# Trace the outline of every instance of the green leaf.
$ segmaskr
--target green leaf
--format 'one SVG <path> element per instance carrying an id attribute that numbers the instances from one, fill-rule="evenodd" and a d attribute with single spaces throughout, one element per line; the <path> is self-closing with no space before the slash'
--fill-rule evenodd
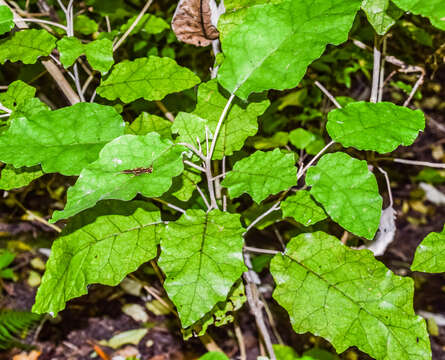
<path id="1" fill-rule="evenodd" d="M 226 300 L 228 294 L 233 285 L 246 269 L 243 260 L 242 250 L 244 230 L 241 225 L 239 215 L 226 213 L 216 210 L 206 213 L 201 210 L 190 210 L 178 220 L 167 225 L 161 236 L 161 255 L 158 263 L 166 276 L 164 286 L 170 298 L 177 307 L 182 326 L 186 328 L 200 319 L 215 306 L 218 302 Z"/>
<path id="2" fill-rule="evenodd" d="M 289 135 L 289 139 L 292 144 L 298 149 L 306 150 L 307 153 L 311 155 L 316 155 L 325 145 L 323 138 L 319 135 L 306 130 L 302 128 L 297 129 L 292 131 Z"/>
<path id="3" fill-rule="evenodd" d="M 441 233 L 433 232 L 427 235 L 418 247 L 416 251 L 413 263 L 411 267 L 411 271 L 418 271 L 430 273 L 438 273 L 445 272 L 445 226 Z"/>
<path id="4" fill-rule="evenodd" d="M 223 64 L 218 73 L 219 82 L 231 93 L 235 91 L 238 96 L 245 99 L 253 92 L 259 92 L 270 89 L 276 89 L 283 90 L 297 86 L 304 75 L 307 67 L 323 53 L 327 44 L 337 45 L 347 40 L 348 33 L 362 0 L 319 0 L 309 1 L 283 0 L 264 3 L 266 1 L 253 1 L 249 6 L 233 12 L 229 12 L 220 18 L 218 25 L 221 35 L 221 43 L 225 58 Z"/>
<path id="5" fill-rule="evenodd" d="M 387 153 L 393 151 L 400 145 L 409 146 L 414 142 L 418 135 L 419 131 L 423 130 L 425 126 L 425 118 L 423 112 L 419 110 L 414 111 L 408 108 L 400 106 L 387 102 L 376 103 L 362 102 L 350 103 L 344 108 L 331 111 L 328 115 L 327 131 L 333 140 L 340 143 L 346 147 L 351 146 L 360 150 L 372 150 L 381 153 Z"/>
<path id="6" fill-rule="evenodd" d="M 5 269 L 12 263 L 15 258 L 15 254 L 12 253 L 6 250 L 7 251 L 4 251 L 0 252 L 0 269 Z"/>
<path id="7" fill-rule="evenodd" d="M 275 194 L 296 185 L 297 181 L 297 170 L 294 164 L 294 157 L 292 153 L 284 154 L 278 148 L 273 151 L 267 152 L 257 151 L 248 157 L 237 162 L 221 184 L 228 189 L 230 196 L 233 198 L 237 197 L 244 193 L 248 193 L 255 202 L 259 203 L 270 195 Z"/>
<path id="8" fill-rule="evenodd" d="M 124 135 L 113 140 L 103 147 L 97 160 L 83 169 L 76 184 L 68 190 L 68 199 L 65 209 L 54 213 L 52 221 L 56 221 L 70 217 L 84 210 L 94 206 L 98 201 L 106 199 L 131 200 L 139 193 L 147 197 L 155 197 L 160 196 L 168 190 L 172 183 L 172 178 L 179 175 L 183 172 L 182 152 L 185 151 L 183 147 L 174 145 L 169 139 L 161 139 L 157 133 L 150 133 L 144 136 Z"/>
<path id="9" fill-rule="evenodd" d="M 366 14 L 368 20 L 373 27 L 377 34 L 383 35 L 395 24 L 396 20 L 389 15 L 387 11 L 391 0 L 363 0 L 361 7 Z"/>
<path id="10" fill-rule="evenodd" d="M 258 130 L 257 118 L 264 113 L 270 104 L 265 95 L 258 95 L 249 99 L 249 102 L 244 102 L 236 99 L 232 105 L 222 126 L 217 140 L 213 159 L 221 159 L 225 156 L 231 156 L 233 152 L 241 149 L 245 141 L 248 137 L 256 134 Z M 212 80 L 199 86 L 198 93 L 198 102 L 193 114 L 207 120 L 207 125 L 213 135 L 224 108 L 226 106 L 229 96 L 218 84 L 216 80 Z M 205 131 L 198 135 L 205 149 Z"/>
<path id="11" fill-rule="evenodd" d="M 20 80 L 18 80 L 11 83 L 8 87 L 7 91 L 0 94 L 0 102 L 6 107 L 12 110 L 16 109 L 20 105 L 24 104 L 25 101 L 34 97 L 37 90 L 33 87 Z"/>
<path id="12" fill-rule="evenodd" d="M 229 359 L 224 353 L 216 351 L 211 351 L 213 352 L 208 352 L 204 355 L 199 358 L 199 360 L 229 360 Z"/>
<path id="13" fill-rule="evenodd" d="M 445 7 L 443 4 L 443 0 L 427 0 L 429 1 L 421 0 L 392 0 L 398 7 L 406 11 L 412 12 L 414 14 L 423 16 L 428 17 L 433 25 L 442 30 L 445 30 Z"/>
<path id="14" fill-rule="evenodd" d="M 104 74 L 108 72 L 114 63 L 113 54 L 113 44 L 111 40 L 107 39 L 102 39 L 100 40 L 96 40 L 89 43 L 85 46 L 85 54 L 89 63 L 93 69 L 98 71 Z"/>
<path id="15" fill-rule="evenodd" d="M 106 143 L 123 134 L 124 130 L 124 123 L 121 117 L 112 107 L 93 103 L 79 103 L 72 106 L 53 111 L 40 111 L 28 118 L 24 117 L 18 117 L 13 120 L 8 130 L 0 136 L 0 161 L 13 165 L 17 168 L 25 166 L 32 166 L 41 163 L 43 171 L 47 173 L 54 172 L 59 172 L 65 175 L 78 175 L 85 166 L 97 159 L 99 152 Z"/>
<path id="16" fill-rule="evenodd" d="M 271 262 L 271 272 L 277 285 L 273 295 L 274 299 L 288 311 L 293 328 L 298 333 L 312 332 L 315 336 L 321 336 L 330 341 L 339 354 L 351 346 L 355 346 L 377 360 L 400 360 L 431 359 L 430 344 L 424 320 L 415 314 L 412 303 L 414 288 L 413 279 L 396 276 L 381 263 L 377 261 L 369 250 L 353 250 L 344 245 L 336 238 L 321 232 L 298 235 L 288 243 L 285 255 L 277 254 Z"/>
<path id="17" fill-rule="evenodd" d="M 200 117 L 191 113 L 179 112 L 171 128 L 173 134 L 179 134 L 176 138 L 176 142 L 181 143 L 187 143 L 192 145 L 196 147 L 197 139 L 199 139 L 201 144 L 205 144 L 206 135 L 205 132 L 206 127 L 208 124 L 207 120 Z M 212 137 L 210 133 L 208 133 L 209 141 L 211 141 Z M 206 152 L 205 145 L 203 151 Z"/>
<path id="18" fill-rule="evenodd" d="M 173 184 L 170 190 L 171 194 L 181 201 L 187 201 L 191 198 L 193 193 L 196 189 L 196 187 L 201 181 L 201 175 L 199 171 L 191 168 L 185 170 L 180 176 L 173 179 Z"/>
<path id="19" fill-rule="evenodd" d="M 60 54 L 60 61 L 65 69 L 73 65 L 77 58 L 81 56 L 84 52 L 84 46 L 78 38 L 74 37 L 64 37 L 57 42 L 57 48 Z"/>
<path id="20" fill-rule="evenodd" d="M 309 168 L 306 177 L 306 184 L 313 187 L 310 191 L 311 195 L 321 204 L 332 219 L 347 230 L 357 235 L 365 238 L 371 240 L 374 236 L 379 226 L 382 208 L 382 199 L 379 193 L 377 182 L 375 177 L 368 169 L 366 161 L 360 161 L 351 157 L 344 153 L 339 152 L 325 155 L 319 160 L 317 166 Z"/>
<path id="21" fill-rule="evenodd" d="M 50 34 L 45 30 L 27 29 L 29 30 L 23 30 L 16 32 L 11 38 L 0 41 L 0 63 L 4 64 L 8 60 L 12 62 L 22 61 L 25 64 L 34 64 L 39 57 L 50 55 L 53 49 L 55 48 L 56 38 Z"/>
<path id="22" fill-rule="evenodd" d="M 150 34 L 159 34 L 165 30 L 170 28 L 170 25 L 162 18 L 149 14 L 144 14 L 134 29 L 131 31 L 130 36 L 140 32 Z M 137 14 L 128 20 L 125 24 L 121 26 L 120 31 L 121 33 L 125 33 L 135 21 L 137 17 Z"/>
<path id="23" fill-rule="evenodd" d="M 24 98 L 23 100 L 17 99 L 18 101 L 16 102 L 17 106 L 11 114 L 9 118 L 9 123 L 13 123 L 17 119 L 21 119 L 19 121 L 25 122 L 27 119 L 35 116 L 41 112 L 48 112 L 50 111 L 49 107 L 38 98 Z"/>
<path id="24" fill-rule="evenodd" d="M 96 283 L 113 286 L 119 284 L 126 275 L 136 270 L 142 264 L 157 256 L 158 233 L 162 223 L 159 210 L 154 206 L 146 202 L 136 201 L 130 203 L 115 201 L 107 201 L 101 203 L 96 207 L 80 214 L 73 218 L 53 245 L 50 258 L 46 265 L 46 270 L 36 296 L 36 301 L 32 311 L 39 313 L 50 313 L 54 315 L 63 310 L 67 301 L 87 293 L 87 286 Z"/>
<path id="25" fill-rule="evenodd" d="M 182 91 L 192 87 L 201 81 L 193 72 L 186 68 L 180 66 L 173 60 L 169 58 L 162 58 L 154 56 L 148 58 L 139 58 L 133 61 L 124 61 L 114 66 L 111 75 L 97 88 L 97 93 L 108 100 L 115 100 L 118 98 L 124 102 L 129 103 L 140 98 L 147 100 L 161 100 L 167 95 L 176 92 Z"/>
<path id="26" fill-rule="evenodd" d="M 283 217 L 290 217 L 299 223 L 305 226 L 309 226 L 321 221 L 327 218 L 327 216 L 323 209 L 311 198 L 309 191 L 304 190 L 300 190 L 293 195 L 286 198 L 286 200 L 281 203 L 281 208 L 283 212 Z"/>
<path id="27" fill-rule="evenodd" d="M 10 165 L 6 165 L 1 172 L 0 185 L 0 189 L 8 191 L 14 189 L 20 188 L 28 185 L 34 180 L 40 177 L 44 174 L 42 171 L 40 166 L 36 166 L 29 168 L 21 168 L 17 169 Z"/>
<path id="28" fill-rule="evenodd" d="M 1 4 L 0 9 L 0 35 L 4 34 L 8 32 L 13 29 L 14 25 L 13 14 L 9 7 Z"/>
<path id="29" fill-rule="evenodd" d="M 74 22 L 74 30 L 84 35 L 89 35 L 93 34 L 98 31 L 98 25 L 94 20 L 89 17 L 85 15 L 79 15 L 75 17 Z"/>
<path id="30" fill-rule="evenodd" d="M 205 335 L 209 326 L 214 325 L 218 327 L 226 325 L 234 321 L 234 313 L 241 308 L 246 301 L 245 289 L 242 280 L 239 280 L 232 289 L 227 300 L 216 304 L 214 308 L 196 323 L 191 327 L 182 330 L 184 340 L 187 340 L 193 336 L 201 336 Z"/>
<path id="31" fill-rule="evenodd" d="M 157 132 L 162 138 L 166 138 L 170 139 L 172 138 L 171 134 L 172 134 L 171 128 L 173 123 L 169 121 L 158 116 L 143 112 L 126 128 L 126 133 L 130 134 L 139 135 L 145 135 L 151 132 Z"/>

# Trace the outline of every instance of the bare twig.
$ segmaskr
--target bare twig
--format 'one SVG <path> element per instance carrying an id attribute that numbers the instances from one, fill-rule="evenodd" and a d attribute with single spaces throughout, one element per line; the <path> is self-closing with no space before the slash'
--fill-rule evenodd
<path id="1" fill-rule="evenodd" d="M 389 199 L 390 202 L 389 207 L 393 207 L 393 199 L 391 187 L 390 180 L 387 172 L 380 167 L 377 167 L 380 172 L 384 175 L 388 191 Z"/>
<path id="2" fill-rule="evenodd" d="M 412 90 L 409 95 L 409 96 L 405 102 L 404 102 L 403 106 L 407 107 L 410 103 L 417 91 L 423 83 L 424 82 L 425 74 L 424 70 L 420 75 Z"/>
<path id="3" fill-rule="evenodd" d="M 166 107 L 161 101 L 156 101 L 156 104 L 161 111 L 162 111 L 164 115 L 169 121 L 174 122 L 175 118 L 174 116 Z"/>
<path id="4" fill-rule="evenodd" d="M 184 160 L 184 164 L 188 165 L 188 166 L 192 167 L 197 170 L 202 172 L 206 172 L 206 169 L 187 160 Z"/>
<path id="5" fill-rule="evenodd" d="M 122 44 L 130 34 L 140 21 L 150 6 L 152 4 L 153 0 L 148 0 L 145 5 L 131 25 L 118 41 L 114 44 L 113 48 L 113 52 L 115 52 Z"/>
<path id="6" fill-rule="evenodd" d="M 244 245 L 244 249 L 247 251 L 254 253 L 264 254 L 268 254 L 275 255 L 280 253 L 280 251 L 267 249 L 262 249 L 253 247 L 245 246 Z"/>
<path id="7" fill-rule="evenodd" d="M 281 201 L 279 201 L 262 214 L 255 219 L 246 229 L 245 234 L 249 232 L 249 230 L 253 228 L 254 226 L 271 213 L 280 209 L 280 207 Z"/>
<path id="8" fill-rule="evenodd" d="M 161 199 L 157 198 L 152 198 L 152 200 L 156 201 L 165 205 L 171 208 L 172 209 L 182 213 L 183 214 L 187 213 L 186 212 L 185 210 L 170 203 Z"/>
<path id="9" fill-rule="evenodd" d="M 336 107 L 340 109 L 341 108 L 342 108 L 341 106 L 336 99 L 321 83 L 317 81 L 315 81 L 315 85 L 323 92 Z"/>
<path id="10" fill-rule="evenodd" d="M 385 80 L 385 67 L 386 59 L 385 59 L 387 47 L 387 40 L 386 36 L 383 37 L 382 50 L 382 55 L 383 55 L 380 66 L 379 86 L 378 93 L 378 97 L 376 101 L 381 102 L 383 98 L 384 87 L 385 83 L 384 78 Z"/>
<path id="11" fill-rule="evenodd" d="M 445 169 L 445 164 L 434 163 L 428 162 L 411 160 L 395 158 L 396 159 L 392 159 L 394 162 L 404 164 L 418 166 L 422 166 L 434 168 Z"/>
<path id="12" fill-rule="evenodd" d="M 373 51 L 374 59 L 372 82 L 372 84 L 370 102 L 375 103 L 378 101 L 379 82 L 381 77 L 380 75 L 381 65 L 381 60 L 382 56 L 380 48 L 381 46 L 381 42 L 380 38 L 377 34 L 375 38 Z"/>
<path id="13" fill-rule="evenodd" d="M 234 326 L 235 335 L 237 340 L 240 353 L 240 355 L 239 359 L 242 360 L 247 360 L 247 356 L 246 347 L 243 335 L 240 327 L 236 318 L 235 317 Z"/>
<path id="14" fill-rule="evenodd" d="M 254 315 L 259 332 L 264 341 L 267 351 L 271 360 L 277 360 L 275 355 L 271 338 L 264 320 L 262 309 L 263 304 L 259 298 L 259 293 L 258 289 L 256 285 L 252 280 L 248 271 L 243 274 L 246 284 L 245 288 L 247 300 L 253 315 Z"/>
<path id="15" fill-rule="evenodd" d="M 57 27 L 62 29 L 66 32 L 67 31 L 67 27 L 63 25 L 52 21 L 41 19 L 23 18 L 19 21 L 29 22 L 32 23 L 45 24 Z"/>
<path id="16" fill-rule="evenodd" d="M 316 155 L 314 157 L 305 167 L 298 171 L 297 178 L 298 179 L 300 179 L 313 164 L 323 155 L 325 151 L 327 151 L 334 143 L 335 145 L 335 141 L 332 141 L 329 143 Z"/>

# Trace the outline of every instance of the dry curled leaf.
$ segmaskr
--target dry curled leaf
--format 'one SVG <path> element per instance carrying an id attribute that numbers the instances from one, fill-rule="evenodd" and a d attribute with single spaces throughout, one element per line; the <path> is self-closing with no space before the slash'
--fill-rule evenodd
<path id="1" fill-rule="evenodd" d="M 172 28 L 179 40 L 183 42 L 197 46 L 202 46 L 204 47 L 210 45 L 212 41 L 218 39 L 219 33 L 212 21 L 212 10 L 217 11 L 214 0 L 180 0 L 173 17 L 172 24 Z"/>

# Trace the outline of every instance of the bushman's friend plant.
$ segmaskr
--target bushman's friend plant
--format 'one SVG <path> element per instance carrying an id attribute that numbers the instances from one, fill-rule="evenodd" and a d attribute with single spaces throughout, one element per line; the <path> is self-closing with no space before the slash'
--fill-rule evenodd
<path id="1" fill-rule="evenodd" d="M 94 40 L 74 31 L 76 1 L 58 1 L 55 5 L 65 21 L 22 18 L 6 1 L 0 0 L 0 30 L 4 37 L 0 44 L 0 62 L 43 63 L 71 105 L 52 110 L 35 96 L 35 88 L 16 80 L 0 96 L 1 108 L 5 122 L 0 138 L 0 160 L 7 165 L 1 181 L 5 190 L 19 187 L 48 172 L 77 177 L 75 185 L 68 189 L 66 207 L 52 215 L 51 223 L 67 219 L 67 224 L 53 245 L 43 280 L 38 290 L 33 312 L 57 315 L 69 300 L 86 294 L 89 284 L 116 285 L 149 260 L 162 271 L 164 289 L 176 308 L 185 334 L 202 335 L 217 317 L 221 322 L 242 304 L 244 291 L 271 360 L 276 358 L 258 295 L 258 276 L 252 269 L 251 257 L 257 254 L 271 254 L 270 271 L 275 282 L 274 298 L 287 312 L 296 333 L 310 332 L 328 340 L 340 354 L 353 345 L 376 359 L 407 360 L 432 358 L 425 321 L 413 311 L 413 279 L 394 275 L 368 249 L 351 249 L 334 236 L 309 227 L 329 218 L 347 231 L 363 239 L 365 247 L 395 223 L 391 204 L 382 213 L 383 201 L 380 192 L 391 191 L 385 187 L 379 189 L 375 174 L 383 171 L 375 160 L 401 146 L 410 146 L 425 127 L 424 113 L 408 108 L 415 90 L 404 106 L 382 101 L 384 61 L 419 74 L 418 88 L 425 73 L 381 52 L 389 29 L 405 11 L 428 17 L 436 28 L 445 30 L 445 7 L 442 0 L 419 1 L 415 0 L 227 0 L 218 4 L 211 0 L 180 0 L 171 26 L 180 40 L 199 46 L 212 45 L 215 61 L 210 80 L 203 82 L 197 75 L 168 57 L 151 56 L 114 62 L 115 53 L 138 26 L 153 2 L 149 0 L 123 33 L 108 31 Z M 291 144 L 315 156 L 298 160 L 295 148 L 286 147 L 240 155 L 247 139 L 258 132 L 258 118 L 270 107 L 266 91 L 297 88 L 310 64 L 321 57 L 327 46 L 344 44 L 358 12 L 363 11 L 375 29 L 374 68 L 370 101 L 349 102 L 344 108 L 319 82 L 315 83 L 337 107 L 328 114 L 326 130 L 331 140 L 327 145 L 303 129 L 295 129 L 291 136 Z M 139 99 L 158 102 L 168 95 L 197 87 L 197 103 L 193 112 L 166 113 L 167 119 L 146 113 L 124 122 L 119 104 L 129 104 Z M 251 229 L 287 218 L 308 228 L 281 246 L 279 240 L 266 249 L 247 246 L 245 240 Z M 445 272 L 445 232 L 429 234 L 417 251 L 412 270 L 429 272 Z M 256 205 L 256 217 L 237 208 L 235 200 L 246 193 Z M 87 61 L 91 74 L 85 79 L 79 60 Z M 100 85 L 93 91 L 88 90 L 93 79 L 100 77 Z M 315 152 L 308 150 L 313 141 L 323 143 Z M 351 156 L 360 152 L 369 162 Z"/>

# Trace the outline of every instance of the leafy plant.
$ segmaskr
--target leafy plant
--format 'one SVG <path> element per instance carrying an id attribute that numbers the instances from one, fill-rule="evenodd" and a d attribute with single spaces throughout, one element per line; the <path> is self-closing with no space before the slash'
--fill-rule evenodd
<path id="1" fill-rule="evenodd" d="M 23 346 L 17 338 L 17 336 L 24 334 L 34 325 L 41 319 L 40 315 L 29 312 L 22 311 L 2 310 L 0 312 L 0 350 L 5 350 L 10 348 L 14 346 Z"/>
<path id="2" fill-rule="evenodd" d="M 15 81 L 0 98 L 6 123 L 0 137 L 0 160 L 8 165 L 1 174 L 3 186 L 18 187 L 47 172 L 77 177 L 76 183 L 68 189 L 65 209 L 53 212 L 51 222 L 68 221 L 53 247 L 32 311 L 55 315 L 64 309 L 68 301 L 85 294 L 90 284 L 116 285 L 145 262 L 157 263 L 163 274 L 165 291 L 175 306 L 186 337 L 193 331 L 202 334 L 212 322 L 226 324 L 225 313 L 237 310 L 244 300 L 227 307 L 235 292 L 244 294 L 255 315 L 270 358 L 283 350 L 273 345 L 263 319 L 251 263 L 253 253 L 274 255 L 269 267 L 276 284 L 273 298 L 288 312 L 293 329 L 298 333 L 311 332 L 330 341 L 339 353 L 354 345 L 376 359 L 432 359 L 425 321 L 413 312 L 413 279 L 393 274 L 367 250 L 355 250 L 341 243 L 328 226 L 312 227 L 333 222 L 365 243 L 374 238 L 382 223 L 383 190 L 374 171 L 387 154 L 402 146 L 410 146 L 425 127 L 424 113 L 408 108 L 411 96 L 404 106 L 382 101 L 383 84 L 381 49 L 386 34 L 406 11 L 429 17 L 434 26 L 444 30 L 441 0 L 421 4 L 417 1 L 345 0 L 225 0 L 225 14 L 212 1 L 213 14 L 196 7 L 199 2 L 181 1 L 180 6 L 191 9 L 175 15 L 175 31 L 192 44 L 213 44 L 215 59 L 210 81 L 205 69 L 189 69 L 178 64 L 180 44 L 171 45 L 170 57 L 158 55 L 157 42 L 174 42 L 165 34 L 169 23 L 154 15 L 145 14 L 152 1 L 147 2 L 138 16 L 128 16 L 124 24 L 103 1 L 89 0 L 93 12 L 108 16 L 108 31 L 87 15 L 74 15 L 73 7 L 58 1 L 58 12 L 67 22 L 45 22 L 58 31 L 27 29 L 16 16 L 16 24 L 21 30 L 8 34 L 0 44 L 0 61 L 33 63 L 42 58 L 71 105 L 50 111 L 36 96 L 33 87 Z M 311 74 L 304 80 L 305 92 L 297 90 L 271 106 L 267 91 L 293 89 L 301 84 L 310 64 L 319 59 L 313 68 L 325 68 L 323 52 L 346 42 L 354 22 L 364 21 L 361 8 L 375 30 L 375 51 L 370 102 L 334 98 Z M 337 108 L 327 114 L 326 134 L 308 129 L 276 114 L 304 104 L 304 98 L 316 92 L 321 100 L 320 88 Z M 284 251 L 247 246 L 246 237 L 253 230 L 286 220 L 300 225 L 284 236 Z M 443 233 L 429 235 L 417 252 L 412 270 L 444 271 L 441 244 Z M 6 33 L 13 27 L 10 7 L 0 6 L 0 31 Z M 303 123 L 323 116 L 319 110 L 302 114 Z M 195 108 L 185 105 L 193 87 L 197 90 Z M 118 50 L 123 42 L 135 37 L 131 52 Z M 271 138 L 257 138 L 258 120 Z M 74 83 L 74 89 L 69 83 L 54 61 L 64 67 Z M 363 63 L 350 69 L 370 74 Z M 179 97 L 174 116 L 168 108 Z M 393 65 L 408 69 L 407 64 L 395 59 Z M 212 38 L 206 38 L 205 28 L 212 29 Z M 178 16 L 192 17 L 182 23 Z M 80 73 L 80 63 L 89 71 Z M 186 27 L 200 28 L 199 34 Z M 252 153 L 249 144 L 259 150 Z"/>

